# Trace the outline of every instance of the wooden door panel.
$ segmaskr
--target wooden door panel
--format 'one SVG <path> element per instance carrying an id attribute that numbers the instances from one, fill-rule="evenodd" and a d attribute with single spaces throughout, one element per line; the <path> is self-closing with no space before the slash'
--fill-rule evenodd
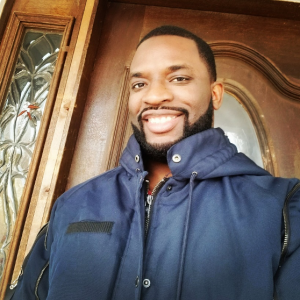
<path id="1" fill-rule="evenodd" d="M 130 63 L 140 36 L 144 17 L 145 6 L 116 4 L 112 3 L 109 7 L 105 18 L 98 52 L 95 59 L 94 69 L 92 74 L 85 108 L 78 137 L 67 186 L 69 188 L 85 180 L 105 171 L 109 154 L 110 147 L 119 105 L 122 100 L 122 87 L 124 83 L 126 68 Z M 119 127 L 126 126 L 126 124 L 117 123 Z"/>
<path id="2" fill-rule="evenodd" d="M 166 24 L 181 26 L 193 32 L 201 37 L 207 42 L 222 41 L 235 41 L 246 45 L 254 49 L 272 61 L 288 77 L 296 82 L 300 83 L 300 50 L 300 21 L 252 16 L 200 11 L 193 10 L 155 7 L 147 7 L 145 14 L 145 20 L 142 33 L 142 36 L 155 27 Z"/>

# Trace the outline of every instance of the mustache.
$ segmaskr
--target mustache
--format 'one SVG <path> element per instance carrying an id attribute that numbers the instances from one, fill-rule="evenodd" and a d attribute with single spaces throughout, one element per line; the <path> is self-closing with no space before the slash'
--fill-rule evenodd
<path id="1" fill-rule="evenodd" d="M 157 110 L 161 109 L 177 111 L 182 112 L 185 116 L 187 119 L 189 115 L 189 113 L 186 109 L 179 107 L 159 106 L 161 107 L 147 107 L 142 110 L 138 116 L 137 120 L 139 121 L 137 122 L 141 122 L 142 118 L 142 114 L 146 111 L 151 110 Z"/>

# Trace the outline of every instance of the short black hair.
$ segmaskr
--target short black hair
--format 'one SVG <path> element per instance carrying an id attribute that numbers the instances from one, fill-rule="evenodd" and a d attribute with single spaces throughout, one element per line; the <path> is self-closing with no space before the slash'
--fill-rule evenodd
<path id="1" fill-rule="evenodd" d="M 208 70 L 211 80 L 216 81 L 217 76 L 216 71 L 215 59 L 212 51 L 210 47 L 206 42 L 196 35 L 189 31 L 183 28 L 175 26 L 169 25 L 163 25 L 165 26 L 158 27 L 152 30 L 141 39 L 137 47 L 137 48 L 146 40 L 152 37 L 166 35 L 171 35 L 183 37 L 193 40 L 196 44 L 200 56 L 203 60 Z"/>

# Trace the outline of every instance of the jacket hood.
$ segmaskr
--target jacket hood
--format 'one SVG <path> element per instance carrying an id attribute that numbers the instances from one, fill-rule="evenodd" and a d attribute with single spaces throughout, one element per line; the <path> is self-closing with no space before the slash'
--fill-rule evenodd
<path id="1" fill-rule="evenodd" d="M 228 138 L 220 128 L 211 128 L 211 129 L 198 133 L 180 141 L 170 148 L 167 154 L 167 161 L 173 177 L 178 180 L 190 179 L 192 173 L 197 174 L 196 179 L 205 179 L 225 176 L 242 175 L 268 175 L 269 173 L 255 164 L 255 163 L 243 154 L 237 152 L 236 146 L 230 142 Z M 124 151 L 120 161 L 121 165 L 132 175 L 136 173 L 136 169 L 144 170 L 143 162 L 140 147 L 134 136 L 131 136 L 127 146 Z"/>

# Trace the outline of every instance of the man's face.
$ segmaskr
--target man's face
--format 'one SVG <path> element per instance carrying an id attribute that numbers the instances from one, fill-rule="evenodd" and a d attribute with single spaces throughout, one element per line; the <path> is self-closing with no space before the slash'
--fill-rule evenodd
<path id="1" fill-rule="evenodd" d="M 215 96 L 214 90 L 216 85 L 211 80 L 206 66 L 199 55 L 197 47 L 194 41 L 186 38 L 175 36 L 159 36 L 150 38 L 140 45 L 133 59 L 130 70 L 130 87 L 129 110 L 132 123 L 144 136 L 148 144 L 158 147 L 161 145 L 168 145 L 168 147 L 184 137 L 184 130 L 188 125 L 192 126 L 207 110 L 210 102 Z M 217 109 L 217 103 L 212 101 L 213 107 Z"/>

